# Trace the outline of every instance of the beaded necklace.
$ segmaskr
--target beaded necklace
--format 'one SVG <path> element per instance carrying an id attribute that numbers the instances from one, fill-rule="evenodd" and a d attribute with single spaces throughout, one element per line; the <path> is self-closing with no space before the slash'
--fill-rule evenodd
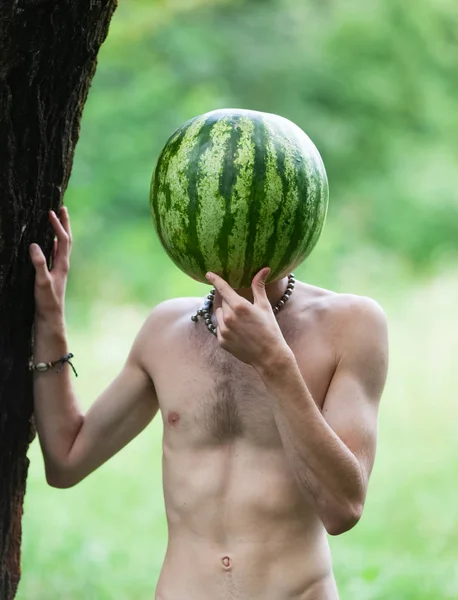
<path id="1" fill-rule="evenodd" d="M 216 327 L 212 323 L 210 312 L 213 305 L 216 292 L 215 288 L 212 288 L 205 301 L 202 307 L 198 310 L 196 314 L 191 316 L 191 320 L 194 322 L 198 321 L 199 316 L 203 317 L 208 330 L 214 335 L 216 336 Z M 281 310 L 291 295 L 295 285 L 295 278 L 293 273 L 288 274 L 288 283 L 286 291 L 276 305 L 272 309 L 275 315 Z"/>

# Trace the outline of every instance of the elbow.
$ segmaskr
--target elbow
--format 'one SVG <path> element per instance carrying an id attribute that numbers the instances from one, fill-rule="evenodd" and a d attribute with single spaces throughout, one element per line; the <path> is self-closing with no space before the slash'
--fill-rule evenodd
<path id="1" fill-rule="evenodd" d="M 344 507 L 342 506 L 335 510 L 334 510 L 322 520 L 328 534 L 332 536 L 338 536 L 352 529 L 360 520 L 363 512 L 363 503 L 354 503 Z"/>

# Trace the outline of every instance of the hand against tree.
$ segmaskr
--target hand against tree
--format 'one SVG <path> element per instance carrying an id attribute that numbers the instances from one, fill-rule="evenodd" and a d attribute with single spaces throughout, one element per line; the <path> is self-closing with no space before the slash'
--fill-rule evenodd
<path id="1" fill-rule="evenodd" d="M 31 243 L 30 250 L 30 256 L 35 269 L 35 310 L 36 318 L 44 320 L 50 318 L 63 317 L 66 285 L 69 268 L 69 259 L 71 247 L 71 234 L 69 214 L 66 207 L 62 207 L 60 211 L 60 221 L 54 211 L 50 211 L 49 218 L 57 238 L 54 242 L 54 246 L 51 271 L 48 268 L 46 259 L 39 245 Z"/>
<path id="2" fill-rule="evenodd" d="M 257 367 L 268 361 L 279 353 L 290 351 L 278 324 L 266 293 L 265 282 L 271 269 L 265 268 L 258 272 L 252 281 L 253 303 L 240 296 L 225 280 L 213 273 L 207 273 L 206 277 L 215 287 L 222 298 L 222 306 L 217 309 L 215 314 L 217 322 L 217 338 L 222 347 L 244 363 Z"/>

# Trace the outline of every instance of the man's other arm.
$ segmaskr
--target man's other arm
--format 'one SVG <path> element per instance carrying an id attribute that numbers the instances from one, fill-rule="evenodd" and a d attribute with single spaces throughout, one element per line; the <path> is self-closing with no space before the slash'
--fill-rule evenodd
<path id="1" fill-rule="evenodd" d="M 121 372 L 93 403 L 86 414 L 82 412 L 72 386 L 70 367 L 66 364 L 60 374 L 52 370 L 34 375 L 34 409 L 36 426 L 44 458 L 47 482 L 54 487 L 65 488 L 76 484 L 109 459 L 140 433 L 151 421 L 158 411 L 159 406 L 153 382 L 144 368 L 142 361 L 142 345 L 148 331 L 154 330 L 155 313 L 154 310 L 138 335 Z M 35 337 L 35 355 L 51 360 L 68 353 L 63 325 L 36 324 Z"/>
<path id="2" fill-rule="evenodd" d="M 34 373 L 34 416 L 44 459 L 47 479 L 50 485 L 57 487 L 69 487 L 76 484 L 116 453 L 146 427 L 156 414 L 159 407 L 154 385 L 145 368 L 143 361 L 145 341 L 154 337 L 163 323 L 164 309 L 162 304 L 154 309 L 136 339 L 122 371 L 109 387 L 100 395 L 85 416 L 80 407 L 72 387 L 70 366 L 65 364 L 59 374 L 54 369 Z M 70 219 L 66 208 L 62 208 L 59 219 L 54 212 L 50 212 L 49 218 L 57 238 L 54 251 L 52 269 L 48 269 L 45 257 L 39 246 L 35 244 L 30 247 L 31 260 L 35 268 L 35 304 L 34 359 L 35 363 L 54 361 L 67 354 L 68 350 L 65 330 L 64 303 L 71 245 Z"/>

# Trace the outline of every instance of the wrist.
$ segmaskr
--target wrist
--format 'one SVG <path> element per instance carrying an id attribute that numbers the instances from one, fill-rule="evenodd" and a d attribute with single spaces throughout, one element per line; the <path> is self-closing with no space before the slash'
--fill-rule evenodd
<path id="1" fill-rule="evenodd" d="M 62 335 L 65 337 L 65 321 L 64 316 L 61 312 L 57 312 L 47 316 L 35 315 L 34 326 L 35 335 L 40 334 L 57 335 L 55 336 Z"/>
<path id="2" fill-rule="evenodd" d="M 253 366 L 260 377 L 264 380 L 270 377 L 275 377 L 283 373 L 287 369 L 288 369 L 293 362 L 295 363 L 295 357 L 290 347 L 286 344 L 273 348 L 271 352 L 264 353 L 262 361 Z"/>
<path id="3" fill-rule="evenodd" d="M 55 360 L 67 353 L 67 343 L 65 327 L 63 316 L 56 315 L 52 318 L 36 318 L 34 325 L 34 362 L 46 362 Z"/>

